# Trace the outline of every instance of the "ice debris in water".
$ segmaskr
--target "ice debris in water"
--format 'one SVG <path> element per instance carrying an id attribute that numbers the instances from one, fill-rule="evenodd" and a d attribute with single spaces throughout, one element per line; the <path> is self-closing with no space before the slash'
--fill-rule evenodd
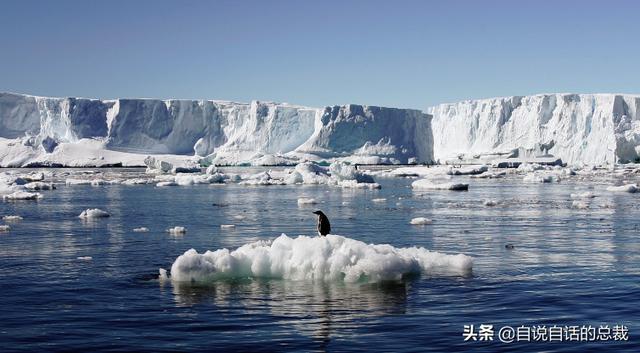
<path id="1" fill-rule="evenodd" d="M 423 190 L 445 190 L 460 191 L 464 191 L 468 190 L 469 184 L 463 183 L 446 182 L 442 183 L 435 183 L 428 179 L 421 179 L 414 181 L 411 185 L 412 189 Z"/>
<path id="2" fill-rule="evenodd" d="M 56 189 L 55 185 L 51 183 L 48 183 L 37 181 L 33 182 L 31 182 L 24 185 L 24 187 L 28 190 L 52 190 Z"/>
<path id="3" fill-rule="evenodd" d="M 472 258 L 463 254 L 451 255 L 430 251 L 421 247 L 397 248 L 387 244 L 375 245 L 337 235 L 328 235 L 324 237 L 314 237 L 302 236 L 291 238 L 284 234 L 272 241 L 263 240 L 246 244 L 235 250 L 222 249 L 200 253 L 193 249 L 187 251 L 176 259 L 171 268 L 171 280 L 182 282 L 201 282 L 239 278 L 275 278 L 291 280 L 363 282 L 376 282 L 388 280 L 401 280 L 405 275 L 423 273 L 464 275 L 472 270 Z"/>
<path id="4" fill-rule="evenodd" d="M 167 229 L 167 233 L 168 232 L 171 234 L 177 235 L 178 234 L 185 234 L 186 232 L 186 228 L 182 226 L 175 226 L 172 228 Z"/>
<path id="5" fill-rule="evenodd" d="M 234 229 L 235 227 L 235 225 L 231 224 L 221 224 L 220 227 L 222 229 Z"/>
<path id="6" fill-rule="evenodd" d="M 428 218 L 422 217 L 417 217 L 412 219 L 411 218 L 410 224 L 415 225 L 425 225 L 432 224 L 432 220 Z"/>
<path id="7" fill-rule="evenodd" d="M 135 228 L 134 227 L 133 232 L 149 232 L 149 229 L 145 227 L 137 227 L 139 228 Z"/>
<path id="8" fill-rule="evenodd" d="M 6 222 L 13 222 L 23 220 L 23 217 L 22 217 L 18 215 L 6 215 L 8 216 L 3 216 L 2 219 Z"/>
<path id="9" fill-rule="evenodd" d="M 17 191 L 15 192 L 7 195 L 3 195 L 3 199 L 6 200 L 36 200 L 43 197 L 40 193 L 34 193 L 21 191 Z"/>
<path id="10" fill-rule="evenodd" d="M 81 256 L 76 258 L 78 259 L 76 260 L 85 261 L 91 261 L 93 258 L 90 256 Z"/>
<path id="11" fill-rule="evenodd" d="M 580 193 L 574 193 L 570 194 L 570 197 L 575 199 L 588 198 L 595 198 L 596 196 L 594 193 L 590 192 L 584 192 Z"/>
<path id="12" fill-rule="evenodd" d="M 534 173 L 530 173 L 524 176 L 523 181 L 526 182 L 539 183 L 543 183 L 560 182 L 561 181 L 559 177 L 556 175 L 551 175 L 549 174 L 545 175 Z"/>
<path id="13" fill-rule="evenodd" d="M 587 203 L 583 201 L 576 200 L 572 202 L 572 207 L 578 209 L 588 209 L 589 207 Z"/>
<path id="14" fill-rule="evenodd" d="M 8 225 L 0 225 L 0 232 L 6 232 L 10 231 L 11 227 Z"/>
<path id="15" fill-rule="evenodd" d="M 379 203 L 385 202 L 388 200 L 385 198 L 375 198 L 371 200 L 372 202 Z"/>
<path id="16" fill-rule="evenodd" d="M 635 193 L 639 190 L 637 184 L 624 184 L 626 185 L 616 186 L 611 186 L 607 187 L 606 191 L 617 192 L 622 192 Z"/>
<path id="17" fill-rule="evenodd" d="M 484 205 L 490 207 L 495 206 L 499 203 L 497 201 L 493 200 L 485 200 L 483 203 Z"/>
<path id="18" fill-rule="evenodd" d="M 310 205 L 317 204 L 317 201 L 313 198 L 299 198 L 297 201 L 298 205 Z"/>
<path id="19" fill-rule="evenodd" d="M 83 211 L 82 212 L 78 217 L 81 218 L 103 218 L 110 217 L 110 214 L 107 212 L 97 208 L 92 208 L 94 209 L 87 209 Z"/>

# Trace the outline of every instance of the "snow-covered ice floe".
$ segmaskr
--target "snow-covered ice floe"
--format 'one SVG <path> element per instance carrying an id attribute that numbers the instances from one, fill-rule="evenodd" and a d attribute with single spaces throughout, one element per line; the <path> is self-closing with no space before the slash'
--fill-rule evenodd
<path id="1" fill-rule="evenodd" d="M 133 232 L 149 232 L 149 229 L 146 227 L 137 227 L 139 228 L 135 228 L 134 227 Z"/>
<path id="2" fill-rule="evenodd" d="M 87 209 L 81 212 L 81 214 L 77 217 L 82 218 L 103 218 L 110 217 L 109 213 L 103 210 L 96 208 L 92 208 L 94 209 Z"/>
<path id="3" fill-rule="evenodd" d="M 11 230 L 11 227 L 8 225 L 0 225 L 0 232 L 7 232 Z"/>
<path id="4" fill-rule="evenodd" d="M 171 280 L 179 282 L 205 282 L 228 279 L 247 278 L 273 278 L 291 280 L 360 282 L 374 282 L 400 280 L 405 276 L 420 273 L 454 275 L 465 275 L 472 271 L 473 258 L 462 254 L 450 255 L 430 251 L 421 247 L 397 248 L 387 244 L 375 245 L 337 235 L 328 235 L 324 237 L 314 237 L 302 236 L 291 238 L 284 234 L 271 241 L 259 241 L 244 245 L 235 250 L 222 249 L 200 253 L 192 248 L 177 258 L 171 267 Z"/>
<path id="5" fill-rule="evenodd" d="M 18 215 L 6 215 L 8 216 L 3 216 L 2 219 L 6 222 L 15 222 L 23 220 L 23 217 L 22 217 Z"/>
<path id="6" fill-rule="evenodd" d="M 413 182 L 411 185 L 412 188 L 418 190 L 445 190 L 460 191 L 464 191 L 468 190 L 470 184 L 464 183 L 458 183 L 450 182 L 436 183 L 431 180 L 427 179 L 421 179 Z"/>

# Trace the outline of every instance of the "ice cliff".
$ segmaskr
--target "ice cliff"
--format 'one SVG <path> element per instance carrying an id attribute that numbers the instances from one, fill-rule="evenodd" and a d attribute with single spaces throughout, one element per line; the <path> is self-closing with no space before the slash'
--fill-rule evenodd
<path id="1" fill-rule="evenodd" d="M 315 108 L 255 101 L 250 104 L 207 100 L 176 100 L 130 99 L 104 100 L 77 98 L 48 98 L 0 92 L 0 166 L 53 165 L 89 166 L 108 163 L 140 164 L 146 154 L 182 155 L 204 157 L 217 164 L 294 164 L 302 160 L 341 159 L 357 162 L 379 163 L 431 162 L 433 158 L 430 139 L 424 137 L 429 130 L 429 116 L 416 110 L 354 105 Z"/>
<path id="2" fill-rule="evenodd" d="M 609 164 L 638 160 L 640 152 L 640 96 L 607 94 L 542 94 L 531 96 L 522 96 L 466 101 L 449 104 L 442 104 L 428 109 L 428 113 L 432 114 L 433 150 L 435 159 L 442 161 L 462 154 L 473 157 L 485 154 L 502 153 L 506 156 L 528 157 L 549 153 L 570 164 Z"/>

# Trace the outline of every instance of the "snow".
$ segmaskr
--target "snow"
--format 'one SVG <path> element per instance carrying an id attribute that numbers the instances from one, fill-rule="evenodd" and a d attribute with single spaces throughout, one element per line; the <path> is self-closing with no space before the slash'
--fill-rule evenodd
<path id="1" fill-rule="evenodd" d="M 135 228 L 134 227 L 133 232 L 149 232 L 149 229 L 145 227 L 137 227 L 139 228 Z"/>
<path id="2" fill-rule="evenodd" d="M 413 182 L 410 186 L 414 189 L 421 190 L 445 190 L 460 191 L 464 191 L 468 190 L 469 184 L 463 183 L 446 182 L 440 183 L 435 183 L 431 180 L 427 179 L 421 179 Z"/>
<path id="3" fill-rule="evenodd" d="M 410 224 L 415 225 L 427 225 L 432 224 L 432 220 L 428 218 L 422 217 L 411 218 Z"/>
<path id="4" fill-rule="evenodd" d="M 610 186 L 606 188 L 607 191 L 616 192 L 622 192 L 635 193 L 639 190 L 637 184 L 624 184 L 626 185 L 616 186 Z"/>
<path id="5" fill-rule="evenodd" d="M 459 275 L 471 272 L 473 259 L 463 254 L 450 255 L 429 251 L 421 247 L 403 248 L 396 248 L 390 245 L 367 244 L 360 241 L 337 235 L 328 235 L 324 237 L 314 237 L 302 236 L 291 238 L 283 234 L 272 241 L 259 241 L 244 245 L 235 250 L 222 249 L 200 253 L 193 249 L 187 251 L 176 259 L 171 267 L 171 280 L 178 282 L 203 282 L 239 278 L 273 278 L 319 282 L 328 281 L 361 282 L 377 282 L 389 280 L 400 280 L 407 275 L 421 273 Z"/>
<path id="6" fill-rule="evenodd" d="M 478 156 L 495 154 L 496 158 L 513 157 L 533 157 L 550 154 L 570 164 L 589 164 L 593 165 L 612 164 L 621 161 L 633 161 L 639 157 L 640 147 L 640 96 L 609 94 L 542 94 L 530 96 L 518 96 L 467 101 L 439 105 L 428 109 L 427 113 L 432 114 L 433 147 L 434 159 L 442 161 L 462 155 Z"/>
<path id="7" fill-rule="evenodd" d="M 87 219 L 90 218 L 103 218 L 110 217 L 109 213 L 103 210 L 95 208 L 91 209 L 87 209 L 83 211 L 82 212 L 78 217 Z"/>

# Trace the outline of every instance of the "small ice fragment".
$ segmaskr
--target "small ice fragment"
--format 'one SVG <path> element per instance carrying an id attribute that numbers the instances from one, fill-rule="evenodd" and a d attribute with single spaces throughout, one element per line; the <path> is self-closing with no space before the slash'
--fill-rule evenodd
<path id="1" fill-rule="evenodd" d="M 482 203 L 486 206 L 490 206 L 488 207 L 495 206 L 499 203 L 497 201 L 493 200 L 486 200 Z"/>
<path id="2" fill-rule="evenodd" d="M 159 280 L 161 281 L 168 280 L 169 278 L 167 274 L 167 270 L 162 268 L 159 268 Z"/>
<path id="3" fill-rule="evenodd" d="M 588 204 L 583 201 L 582 201 L 577 200 L 572 202 L 572 206 L 573 208 L 582 209 L 587 209 L 589 208 Z"/>
<path id="4" fill-rule="evenodd" d="M 235 228 L 235 225 L 231 224 L 221 224 L 220 227 L 222 229 L 231 229 Z"/>
<path id="5" fill-rule="evenodd" d="M 611 186 L 607 187 L 606 191 L 619 192 L 623 192 L 634 193 L 638 191 L 638 187 L 637 184 L 625 184 L 627 185 L 615 186 Z"/>
<path id="6" fill-rule="evenodd" d="M 370 200 L 373 202 L 385 202 L 388 200 L 385 198 L 376 198 L 374 199 Z"/>
<path id="7" fill-rule="evenodd" d="M 574 193 L 570 194 L 570 197 L 579 199 L 582 198 L 594 198 L 597 196 L 591 192 L 584 192 L 582 193 Z"/>
<path id="8" fill-rule="evenodd" d="M 175 186 L 179 185 L 176 182 L 172 181 L 161 181 L 163 182 L 159 182 L 155 185 L 158 187 L 162 187 Z"/>
<path id="9" fill-rule="evenodd" d="M 21 191 L 17 191 L 13 193 L 8 195 L 4 195 L 3 198 L 5 200 L 36 200 L 43 197 L 40 193 L 34 193 Z"/>
<path id="10" fill-rule="evenodd" d="M 424 217 L 419 217 L 411 219 L 410 224 L 415 225 L 425 225 L 432 224 L 432 220 Z"/>
<path id="11" fill-rule="evenodd" d="M 76 260 L 87 261 L 91 261 L 93 258 L 90 256 L 81 256 L 76 258 L 78 259 Z"/>
<path id="12" fill-rule="evenodd" d="M 93 209 L 87 209 L 83 211 L 82 212 L 78 217 L 81 218 L 101 218 L 110 217 L 110 215 L 108 212 L 95 208 Z"/>
<path id="13" fill-rule="evenodd" d="M 2 219 L 7 222 L 13 222 L 23 220 L 23 217 L 22 217 L 18 215 L 7 215 L 9 216 L 4 216 Z"/>
<path id="14" fill-rule="evenodd" d="M 186 232 L 186 228 L 181 226 L 175 226 L 175 227 L 167 229 L 167 231 L 171 234 L 185 234 Z"/>
<path id="15" fill-rule="evenodd" d="M 134 227 L 133 232 L 149 232 L 149 229 L 145 227 L 140 227 L 139 228 L 135 228 Z"/>
<path id="16" fill-rule="evenodd" d="M 297 202 L 299 206 L 300 205 L 306 205 L 317 204 L 317 201 L 313 198 L 299 198 Z"/>
<path id="17" fill-rule="evenodd" d="M 0 225 L 0 232 L 6 232 L 10 231 L 11 227 L 8 225 Z"/>

